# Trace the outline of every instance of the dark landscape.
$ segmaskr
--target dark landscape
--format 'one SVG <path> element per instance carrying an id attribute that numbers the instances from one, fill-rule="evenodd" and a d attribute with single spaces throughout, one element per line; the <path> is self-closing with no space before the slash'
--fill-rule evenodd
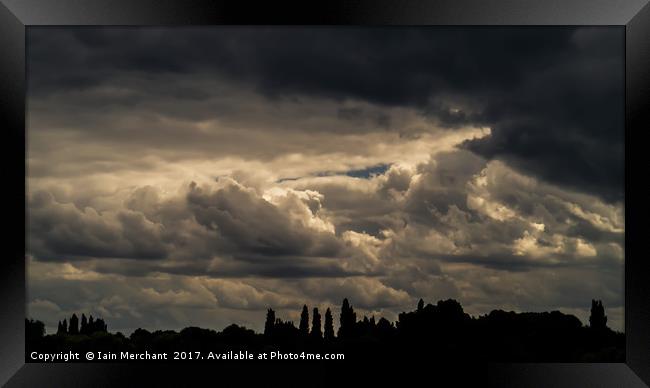
<path id="1" fill-rule="evenodd" d="M 446 361 L 517 362 L 625 362 L 625 335 L 607 328 L 607 319 L 602 302 L 593 300 L 589 325 L 584 326 L 578 318 L 558 311 L 535 313 L 521 313 L 493 310 L 489 314 L 476 317 L 468 315 L 457 301 L 450 299 L 427 305 L 421 300 L 414 311 L 400 313 L 395 323 L 382 318 L 369 317 L 358 318 L 348 300 L 344 299 L 339 317 L 339 327 L 335 335 L 332 312 L 329 308 L 324 313 L 304 306 L 298 328 L 292 322 L 276 317 L 274 310 L 269 309 L 266 317 L 264 334 L 233 324 L 220 331 L 189 326 L 178 332 L 168 330 L 151 332 L 140 327 L 128 337 L 119 332 L 110 333 L 105 322 L 100 319 L 73 316 L 60 322 L 57 333 L 46 335 L 43 322 L 26 319 L 26 362 L 33 362 L 29 356 L 34 350 L 41 353 L 94 352 L 147 352 L 151 353 L 198 352 L 204 356 L 209 352 L 223 355 L 241 352 L 272 352 L 297 355 L 295 359 L 302 360 L 301 353 L 344 354 L 346 360 L 390 358 Z M 197 361 L 189 355 L 188 361 Z"/>

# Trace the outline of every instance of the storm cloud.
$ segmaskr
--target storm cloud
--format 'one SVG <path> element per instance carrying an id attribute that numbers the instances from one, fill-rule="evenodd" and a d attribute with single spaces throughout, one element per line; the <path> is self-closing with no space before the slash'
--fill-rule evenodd
<path id="1" fill-rule="evenodd" d="M 352 28 L 262 27 L 166 28 L 38 28 L 28 29 L 28 239 L 30 312 L 52 325 L 71 310 L 88 308 L 126 332 L 139 326 L 178 328 L 193 324 L 215 327 L 237 321 L 259 330 L 265 309 L 272 306 L 290 318 L 305 302 L 315 306 L 336 306 L 347 296 L 362 312 L 394 318 L 398 312 L 412 308 L 420 297 L 430 301 L 455 297 L 474 315 L 496 308 L 523 310 L 563 309 L 585 319 L 591 298 L 603 298 L 616 328 L 622 329 L 622 274 L 624 258 L 623 121 L 623 30 L 619 28 Z"/>

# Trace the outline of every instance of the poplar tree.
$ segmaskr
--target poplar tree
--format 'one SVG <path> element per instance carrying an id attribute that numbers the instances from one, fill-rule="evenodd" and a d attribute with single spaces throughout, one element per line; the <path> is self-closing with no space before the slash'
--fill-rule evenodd
<path id="1" fill-rule="evenodd" d="M 69 334 L 76 335 L 74 334 L 79 334 L 79 321 L 77 316 L 73 312 L 73 314 L 71 317 L 69 327 Z"/>
<path id="2" fill-rule="evenodd" d="M 332 314 L 330 308 L 327 308 L 325 315 L 324 332 L 324 336 L 325 340 L 330 341 L 334 340 L 335 336 L 334 337 L 333 319 Z"/>
<path id="3" fill-rule="evenodd" d="M 265 336 L 270 336 L 272 335 L 276 319 L 275 315 L 275 311 L 269 308 L 267 312 L 266 320 L 265 324 L 264 333 Z"/>
<path id="4" fill-rule="evenodd" d="M 313 310 L 312 325 L 311 334 L 312 338 L 318 339 L 322 339 L 321 320 L 321 316 L 318 310 L 318 308 L 314 308 Z"/>
<path id="5" fill-rule="evenodd" d="M 306 335 L 309 334 L 309 318 L 308 307 L 304 304 L 302 311 L 300 319 L 299 328 L 299 330 L 302 335 Z"/>
<path id="6" fill-rule="evenodd" d="M 356 314 L 353 308 L 349 303 L 348 299 L 346 297 L 343 301 L 341 310 L 340 319 L 340 325 L 338 333 L 338 338 L 349 338 L 353 336 L 354 331 L 354 327 L 356 323 Z"/>

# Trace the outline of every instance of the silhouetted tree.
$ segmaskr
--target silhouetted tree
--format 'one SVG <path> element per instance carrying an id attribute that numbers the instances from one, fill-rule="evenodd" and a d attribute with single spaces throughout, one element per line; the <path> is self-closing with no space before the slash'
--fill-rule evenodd
<path id="1" fill-rule="evenodd" d="M 333 319 L 332 314 L 330 308 L 327 308 L 325 315 L 324 332 L 324 339 L 328 341 L 332 341 L 334 338 Z"/>
<path id="2" fill-rule="evenodd" d="M 389 337 L 392 336 L 395 331 L 395 328 L 392 323 L 387 320 L 387 319 L 383 317 L 381 318 L 380 318 L 376 325 L 376 329 L 377 335 L 380 338 L 384 339 Z"/>
<path id="3" fill-rule="evenodd" d="M 62 325 L 61 321 L 58 321 L 57 330 L 57 334 L 63 334 Z"/>
<path id="4" fill-rule="evenodd" d="M 69 327 L 69 334 L 79 334 L 78 317 L 73 312 L 73 315 L 71 317 Z"/>
<path id="5" fill-rule="evenodd" d="M 130 336 L 130 338 L 133 343 L 137 345 L 141 343 L 147 345 L 145 344 L 150 344 L 152 341 L 152 333 L 151 333 L 145 329 L 139 328 L 138 327 Z"/>
<path id="6" fill-rule="evenodd" d="M 362 320 L 356 323 L 355 328 L 355 334 L 361 337 L 372 338 L 375 334 L 375 321 L 373 316 L 371 320 L 365 315 Z"/>
<path id="7" fill-rule="evenodd" d="M 37 340 L 41 338 L 45 335 L 45 326 L 43 322 L 37 320 L 29 319 L 25 319 L 25 336 L 26 340 L 32 341 Z"/>
<path id="8" fill-rule="evenodd" d="M 80 333 L 83 334 L 88 334 L 88 321 L 84 313 L 82 313 L 80 328 Z"/>
<path id="9" fill-rule="evenodd" d="M 313 310 L 311 334 L 312 338 L 320 339 L 322 338 L 321 321 L 321 316 L 318 310 L 318 308 L 314 308 Z"/>
<path id="10" fill-rule="evenodd" d="M 62 332 L 67 334 L 68 332 L 68 328 L 67 319 L 64 319 L 62 323 Z"/>
<path id="11" fill-rule="evenodd" d="M 275 311 L 269 308 L 267 312 L 264 331 L 264 335 L 269 336 L 273 335 L 273 330 L 276 319 L 275 315 Z"/>
<path id="12" fill-rule="evenodd" d="M 349 338 L 353 336 L 354 328 L 356 321 L 356 314 L 353 309 L 353 308 L 349 303 L 347 297 L 343 301 L 341 310 L 340 319 L 340 326 L 338 332 L 338 338 Z"/>
<path id="13" fill-rule="evenodd" d="M 292 321 L 283 321 L 279 318 L 277 318 L 273 330 L 273 335 L 274 341 L 281 343 L 285 343 L 293 341 L 298 337 L 299 331 L 295 326 Z"/>
<path id="14" fill-rule="evenodd" d="M 85 330 L 82 328 L 84 327 L 83 320 L 84 316 L 82 314 L 82 323 L 80 331 L 83 334 L 91 334 L 97 332 L 107 332 L 107 326 L 103 319 L 99 318 L 96 319 L 90 316 L 85 326 Z"/>
<path id="15" fill-rule="evenodd" d="M 453 299 L 449 299 L 445 300 L 441 300 L 437 302 L 437 306 L 439 313 L 446 317 L 460 318 L 464 316 L 464 311 L 461 304 L 457 301 Z"/>
<path id="16" fill-rule="evenodd" d="M 606 328 L 607 318 L 604 311 L 604 308 L 601 301 L 592 300 L 591 311 L 590 318 L 589 316 L 590 327 L 594 329 L 600 330 Z"/>
<path id="17" fill-rule="evenodd" d="M 107 325 L 103 319 L 99 318 L 95 320 L 95 327 L 94 331 L 105 332 L 107 332 Z"/>
<path id="18" fill-rule="evenodd" d="M 305 336 L 309 334 L 309 318 L 308 307 L 304 304 L 302 311 L 300 319 L 299 328 L 300 333 Z"/>
<path id="19" fill-rule="evenodd" d="M 277 317 L 275 324 L 275 326 L 282 326 L 291 327 L 295 328 L 293 321 L 282 321 L 282 319 L 278 318 Z"/>
<path id="20" fill-rule="evenodd" d="M 424 303 L 423 299 L 420 299 L 417 306 L 417 311 L 422 311 L 424 307 Z"/>

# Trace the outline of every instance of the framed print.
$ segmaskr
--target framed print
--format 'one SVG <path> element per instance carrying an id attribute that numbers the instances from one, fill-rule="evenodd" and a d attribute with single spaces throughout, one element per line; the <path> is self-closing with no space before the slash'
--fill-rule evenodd
<path id="1" fill-rule="evenodd" d="M 338 1 L 292 5 L 199 1 L 1 1 L 2 34 L 1 107 L 5 124 L 8 225 L 3 275 L 2 381 L 9 386 L 195 385 L 194 380 L 234 377 L 244 384 L 258 378 L 275 385 L 294 373 L 306 373 L 316 386 L 344 371 L 360 378 L 398 378 L 408 370 L 430 374 L 432 381 L 474 386 L 646 386 L 650 381 L 650 289 L 643 247 L 646 209 L 644 131 L 648 124 L 650 6 L 642 0 L 616 4 L 604 1 L 478 1 L 442 2 Z"/>

